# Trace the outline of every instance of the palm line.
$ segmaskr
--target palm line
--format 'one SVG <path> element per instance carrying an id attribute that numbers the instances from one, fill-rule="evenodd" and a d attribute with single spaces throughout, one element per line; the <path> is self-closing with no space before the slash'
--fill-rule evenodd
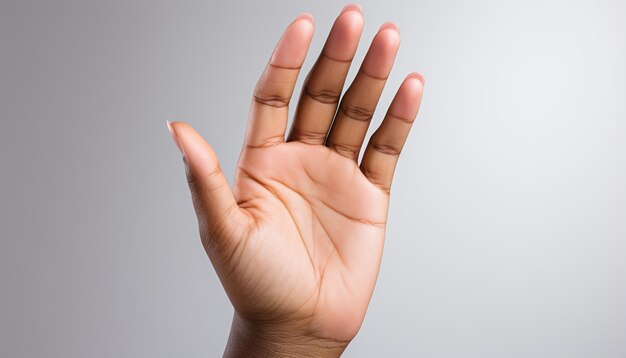
<path id="1" fill-rule="evenodd" d="M 282 205 L 289 214 L 299 234 L 304 247 L 313 268 L 317 267 L 316 266 L 304 238 L 305 236 L 302 231 L 290 208 L 285 204 L 285 200 L 269 185 L 263 182 L 244 168 L 241 166 L 239 167 L 246 176 L 260 185 L 274 196 Z M 311 212 L 314 218 L 320 225 L 324 233 L 331 243 L 343 266 L 345 267 L 345 262 L 337 245 L 324 224 L 314 209 L 315 206 L 307 197 L 280 180 L 276 179 L 268 178 L 268 180 L 280 185 L 295 194 L 296 194 L 308 204 L 311 209 Z M 339 215 L 362 224 L 361 220 L 347 216 L 320 200 L 317 200 L 323 205 Z M 312 244 L 312 249 L 313 251 L 316 245 Z"/>
<path id="2" fill-rule="evenodd" d="M 265 184 L 241 166 L 239 168 L 246 176 L 260 185 L 266 190 L 272 194 L 281 204 L 285 209 L 289 215 L 295 226 L 297 230 L 310 262 L 313 269 L 315 269 L 315 265 L 310 253 L 304 240 L 304 236 L 299 226 L 297 221 L 290 210 L 285 203 L 271 186 Z M 278 180 L 269 179 L 281 185 L 295 193 L 299 195 L 297 192 Z"/>

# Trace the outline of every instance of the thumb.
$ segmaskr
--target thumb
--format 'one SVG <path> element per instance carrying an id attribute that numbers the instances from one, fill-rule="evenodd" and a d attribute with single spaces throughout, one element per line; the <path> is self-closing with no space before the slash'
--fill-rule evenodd
<path id="1" fill-rule="evenodd" d="M 168 127 L 175 143 L 182 153 L 186 166 L 187 178 L 202 237 L 203 243 L 207 249 L 214 247 L 218 238 L 224 238 L 233 234 L 245 219 L 242 211 L 238 206 L 214 151 L 206 141 L 189 124 L 182 122 L 176 122 L 170 123 L 168 120 Z"/>

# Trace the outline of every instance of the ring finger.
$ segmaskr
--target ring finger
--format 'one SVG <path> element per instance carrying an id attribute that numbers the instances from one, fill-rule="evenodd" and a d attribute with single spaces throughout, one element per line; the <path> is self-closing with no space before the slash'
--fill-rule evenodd
<path id="1" fill-rule="evenodd" d="M 391 71 L 400 43 L 398 26 L 390 22 L 382 25 L 378 32 L 375 36 L 356 77 L 342 99 L 326 143 L 328 147 L 343 155 L 356 161 L 371 120 L 387 79 Z"/>

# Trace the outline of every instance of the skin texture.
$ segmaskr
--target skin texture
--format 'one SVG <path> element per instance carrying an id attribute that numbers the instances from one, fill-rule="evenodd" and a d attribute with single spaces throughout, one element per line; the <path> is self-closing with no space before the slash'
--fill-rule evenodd
<path id="1" fill-rule="evenodd" d="M 232 328 L 224 356 L 300 356 L 335 357 L 340 355 L 360 329 L 374 288 L 382 256 L 391 182 L 398 157 L 420 106 L 424 80 L 420 74 L 411 73 L 403 81 L 380 126 L 367 144 L 361 163 L 357 161 L 369 124 L 394 61 L 400 42 L 399 28 L 393 23 L 385 23 L 375 36 L 355 79 L 341 98 L 342 89 L 363 29 L 363 18 L 360 6 L 348 4 L 337 18 L 320 55 L 304 83 L 292 127 L 285 139 L 289 102 L 313 34 L 313 17 L 308 14 L 299 15 L 285 30 L 253 92 L 245 139 L 231 190 L 211 147 L 191 126 L 182 122 L 168 123 L 174 141 L 182 152 L 203 245 L 235 309 Z"/>

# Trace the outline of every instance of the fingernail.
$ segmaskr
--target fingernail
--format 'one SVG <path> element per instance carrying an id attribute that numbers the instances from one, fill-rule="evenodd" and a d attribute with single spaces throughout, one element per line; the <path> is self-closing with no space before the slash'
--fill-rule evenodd
<path id="1" fill-rule="evenodd" d="M 380 32 L 381 31 L 385 29 L 392 29 L 399 33 L 399 29 L 398 25 L 393 22 L 389 21 L 390 22 L 386 22 L 382 25 L 381 26 L 378 31 Z"/>
<path id="2" fill-rule="evenodd" d="M 295 18 L 293 22 L 295 22 L 302 19 L 308 20 L 309 22 L 314 23 L 314 19 L 312 15 L 306 12 L 299 15 Z"/>
<path id="3" fill-rule="evenodd" d="M 348 4 L 342 9 L 340 14 L 342 14 L 348 11 L 356 11 L 362 14 L 362 8 L 360 5 L 356 4 Z"/>
<path id="4" fill-rule="evenodd" d="M 172 123 L 168 120 L 166 120 L 166 123 L 171 136 L 174 142 L 178 148 L 180 152 L 184 155 L 184 153 L 181 145 L 177 135 L 171 124 Z"/>

